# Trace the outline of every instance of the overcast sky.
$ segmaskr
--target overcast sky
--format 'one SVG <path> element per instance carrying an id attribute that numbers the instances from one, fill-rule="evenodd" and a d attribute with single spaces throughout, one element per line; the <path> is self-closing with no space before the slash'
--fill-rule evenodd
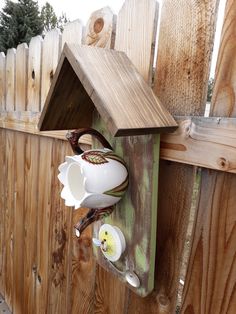
<path id="1" fill-rule="evenodd" d="M 60 16 L 62 12 L 66 13 L 66 16 L 72 21 L 79 18 L 85 25 L 89 17 L 92 12 L 105 6 L 109 6 L 116 15 L 118 13 L 124 1 L 125 0 L 59 0 L 47 0 L 53 7 L 55 11 L 57 16 Z M 213 59 L 212 63 L 211 76 L 214 76 L 214 71 L 217 58 L 217 53 L 219 45 L 220 38 L 220 34 L 223 20 L 224 13 L 224 9 L 226 0 L 220 0 L 219 15 L 217 29 L 216 33 L 215 48 L 213 54 Z M 45 4 L 46 0 L 38 0 L 39 6 L 41 7 Z M 0 11 L 5 4 L 5 0 L 0 0 Z M 157 1 L 162 3 L 162 0 Z"/>
<path id="2" fill-rule="evenodd" d="M 110 6 L 114 13 L 117 13 L 121 7 L 124 1 L 125 0 L 59 0 L 48 0 L 48 1 L 53 7 L 55 11 L 57 16 L 60 16 L 62 12 L 65 12 L 67 16 L 71 21 L 79 18 L 80 19 L 85 23 L 89 17 L 92 12 L 105 6 Z M 41 8 L 44 5 L 46 1 L 44 0 L 38 0 L 38 3 Z M 0 0 L 0 9 L 4 6 L 5 2 L 4 0 Z"/>

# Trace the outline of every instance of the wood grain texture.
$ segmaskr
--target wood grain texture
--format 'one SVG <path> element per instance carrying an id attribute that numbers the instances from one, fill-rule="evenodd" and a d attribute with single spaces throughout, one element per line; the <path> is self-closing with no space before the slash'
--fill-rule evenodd
<path id="1" fill-rule="evenodd" d="M 42 109 L 49 89 L 56 69 L 58 63 L 59 57 L 61 50 L 61 35 L 60 30 L 56 29 L 52 30 L 46 34 L 43 42 L 42 55 L 42 66 L 41 87 L 41 111 Z"/>
<path id="2" fill-rule="evenodd" d="M 83 26 L 82 22 L 78 19 L 65 25 L 64 28 L 62 35 L 62 47 L 63 47 L 65 43 L 76 44 L 81 44 L 82 40 L 82 36 Z"/>
<path id="3" fill-rule="evenodd" d="M 16 68 L 15 62 L 16 64 L 15 59 L 16 51 L 13 47 L 12 49 L 8 49 L 6 57 L 6 110 L 9 111 L 14 111 L 15 109 L 15 66 Z"/>
<path id="4" fill-rule="evenodd" d="M 0 121 L 0 128 L 13 130 L 26 133 L 37 135 L 54 138 L 60 139 L 66 141 L 67 141 L 66 136 L 67 130 L 55 131 L 45 132 L 41 132 L 38 130 L 37 123 L 40 113 L 33 113 L 28 111 L 26 112 L 21 112 L 20 116 L 20 120 L 18 113 L 15 112 L 11 113 L 7 113 L 5 112 L 1 114 Z M 80 143 L 91 146 L 91 138 L 89 135 L 85 135 L 80 139 Z"/>
<path id="5" fill-rule="evenodd" d="M 236 300 L 235 289 L 235 276 L 236 272 L 235 261 L 235 241 L 236 237 L 235 228 L 235 190 L 236 186 L 235 175 L 221 173 L 204 169 L 202 173 L 201 185 L 194 236 L 187 276 L 184 291 L 182 313 L 198 313 L 231 314 L 235 313 Z"/>
<path id="6" fill-rule="evenodd" d="M 15 175 L 15 163 L 16 157 L 15 152 L 15 135 L 13 131 L 7 131 L 6 134 L 6 178 L 4 182 L 6 191 L 5 212 L 5 249 L 6 247 L 5 256 L 5 299 L 11 310 L 13 305 L 13 288 L 14 284 L 13 271 L 13 242 L 14 220 L 15 193 L 14 189 Z"/>
<path id="7" fill-rule="evenodd" d="M 156 82 L 154 88 L 155 93 L 160 97 L 162 102 L 171 113 L 177 115 L 203 115 L 203 109 L 206 103 L 207 85 L 209 70 L 215 26 L 216 15 L 215 14 L 216 1 L 198 1 L 194 0 L 188 1 L 183 0 L 177 1 L 166 0 L 162 8 L 162 13 L 156 71 Z M 186 111 L 186 104 L 188 104 L 188 108 Z"/>
<path id="8" fill-rule="evenodd" d="M 35 301 L 36 289 L 36 281 L 37 261 L 36 257 L 37 251 L 37 228 L 38 206 L 38 183 L 40 179 L 39 174 L 39 169 L 38 165 L 39 157 L 39 136 L 35 136 L 28 134 L 24 134 L 25 138 L 25 157 L 24 178 L 25 182 L 24 199 L 25 199 L 24 206 L 24 228 L 25 230 L 23 238 L 24 240 L 24 251 L 23 255 L 24 259 L 24 271 L 23 275 L 24 279 L 24 293 L 22 297 L 23 301 L 23 313 L 31 313 L 35 312 L 36 300 Z M 19 136 L 19 133 L 16 134 Z"/>
<path id="9" fill-rule="evenodd" d="M 153 70 L 154 53 L 156 37 L 158 9 L 158 3 L 154 0 L 142 0 L 138 1 L 134 0 L 126 0 L 117 17 L 117 29 L 116 33 L 115 50 L 124 51 L 142 75 L 145 80 L 151 84 L 152 80 Z"/>
<path id="10" fill-rule="evenodd" d="M 51 207 L 50 230 L 50 237 L 49 235 L 51 261 L 49 264 L 49 275 L 48 282 L 49 280 L 48 297 L 48 304 L 47 309 L 48 313 L 52 313 L 65 314 L 65 308 L 67 312 L 70 312 L 71 295 L 71 280 L 70 276 L 71 264 L 71 238 L 73 229 L 72 226 L 72 210 L 64 205 L 64 201 L 59 197 L 61 188 L 61 185 L 57 177 L 58 173 L 58 166 L 64 161 L 67 154 L 68 147 L 68 143 L 60 140 L 53 140 L 52 153 L 52 180 L 53 184 L 51 194 Z"/>
<path id="11" fill-rule="evenodd" d="M 2 51 L 0 54 L 0 112 L 4 111 L 5 109 L 6 103 L 5 105 L 6 98 L 5 100 L 6 77 L 6 58 L 4 53 Z"/>
<path id="12" fill-rule="evenodd" d="M 236 36 L 233 31 L 236 25 L 236 12 L 235 5 L 234 1 L 227 0 L 224 23 L 221 35 L 221 40 L 217 63 L 216 67 L 215 78 L 214 91 L 212 97 L 212 101 L 210 111 L 210 116 L 232 117 L 236 117 L 235 93 L 236 87 L 236 83 L 235 58 L 236 46 L 235 42 Z"/>
<path id="13" fill-rule="evenodd" d="M 115 17 L 112 11 L 109 7 L 105 7 L 101 9 L 96 11 L 91 14 L 86 25 L 84 37 L 84 44 L 90 46 L 95 46 L 103 48 L 114 48 Z"/>
<path id="14" fill-rule="evenodd" d="M 41 84 L 42 56 L 42 45 L 43 41 L 41 36 L 36 36 L 31 39 L 29 45 L 28 69 L 28 73 L 27 104 L 27 110 L 30 111 L 35 112 L 39 112 L 40 110 L 40 96 Z"/>
<path id="15" fill-rule="evenodd" d="M 125 287 L 124 283 L 118 281 L 116 276 L 115 276 L 98 265 L 96 273 L 95 304 L 95 308 L 94 313 L 106 313 L 110 314 L 117 313 L 127 313 L 127 307 L 129 296 L 129 291 Z"/>
<path id="16" fill-rule="evenodd" d="M 16 51 L 16 85 L 15 106 L 15 110 L 18 111 L 25 111 L 27 107 L 27 83 L 28 63 L 28 47 L 26 43 L 25 43 L 18 45 Z"/>
<path id="17" fill-rule="evenodd" d="M 71 292 L 72 304 L 71 313 L 75 314 L 77 313 L 92 314 L 96 312 L 94 312 L 95 296 L 95 279 L 96 263 L 93 257 L 92 246 L 92 236 L 91 227 L 88 227 L 83 233 L 80 238 L 76 237 L 74 230 L 73 229 L 72 248 L 72 268 L 71 273 L 72 277 L 72 283 Z M 84 216 L 87 211 L 86 209 L 80 209 L 73 212 L 73 226 Z"/>
<path id="18" fill-rule="evenodd" d="M 51 223 L 51 211 L 53 199 L 51 198 L 54 166 L 52 159 L 52 150 L 53 142 L 46 138 L 40 138 L 39 172 L 40 176 L 40 183 L 38 187 L 38 210 L 37 233 L 37 268 L 36 291 L 36 306 L 35 313 L 40 314 L 46 312 L 48 307 L 48 293 L 50 277 L 49 265 L 51 265 L 51 243 L 50 239 L 52 226 Z"/>
<path id="19" fill-rule="evenodd" d="M 5 261 L 6 263 L 5 254 L 6 247 L 5 234 L 5 223 L 6 195 L 5 182 L 1 179 L 0 182 L 0 292 L 4 297 L 5 295 Z M 5 130 L 0 129 L 0 151 L 2 152 L 0 155 L 0 172 L 1 178 L 5 178 L 6 178 L 5 166 L 5 162 L 6 154 L 5 156 L 6 146 L 6 135 Z"/>
<path id="20" fill-rule="evenodd" d="M 199 115 L 204 113 L 208 77 L 218 4 L 216 0 L 204 1 L 171 1 L 167 0 L 163 3 L 160 27 L 159 49 L 157 59 L 157 67 L 154 90 L 169 111 L 176 115 Z M 154 292 L 149 302 L 139 305 L 140 310 L 145 310 L 145 306 L 150 303 L 150 313 L 174 313 L 176 309 L 177 292 L 179 281 L 179 274 L 182 255 L 189 218 L 193 187 L 194 173 L 194 167 L 161 161 L 160 166 L 159 189 L 159 199 L 157 223 L 156 283 Z"/>
<path id="21" fill-rule="evenodd" d="M 236 173 L 236 154 L 235 150 L 236 146 L 236 119 L 224 118 L 212 118 L 196 117 L 190 118 L 180 117 L 176 118 L 179 124 L 179 128 L 174 133 L 161 136 L 161 158 L 165 160 L 169 160 L 186 164 L 189 164 L 222 171 Z M 205 154 L 208 150 L 211 154 Z"/>
<path id="22" fill-rule="evenodd" d="M 193 243 L 184 291 L 184 296 L 182 309 L 182 313 L 198 313 L 231 314 L 235 313 L 236 304 L 235 283 L 236 274 L 235 259 L 236 250 L 234 245 L 236 236 L 235 227 L 236 218 L 235 205 L 236 199 L 235 194 L 236 180 L 235 175 L 213 171 L 204 170 L 202 172 L 201 188 L 197 211 L 197 218 L 194 231 Z M 212 109 L 211 114 L 215 116 L 221 115 L 235 117 L 235 77 L 236 73 L 235 62 L 235 43 L 236 3 L 230 0 L 226 4 L 225 19 L 222 32 L 221 43 L 218 57 L 214 91 L 213 90 Z"/>
<path id="23" fill-rule="evenodd" d="M 175 121 L 161 104 L 144 80 L 124 53 L 94 47 L 90 47 L 75 45 L 65 45 L 63 51 L 54 81 L 50 89 L 42 115 L 40 119 L 40 130 L 68 129 L 75 128 L 70 118 L 71 112 L 74 112 L 74 119 L 77 118 L 77 127 L 83 127 L 85 122 L 87 127 L 90 126 L 93 107 L 88 111 L 88 121 L 86 121 L 83 113 L 88 105 L 92 101 L 106 124 L 108 129 L 115 136 L 139 135 L 144 134 L 157 133 L 173 130 L 177 126 Z M 72 86 L 68 86 L 71 81 L 74 77 L 72 72 L 65 81 L 59 72 L 65 73 L 65 67 L 68 67 L 67 74 L 70 66 L 72 67 L 80 83 L 86 91 L 89 96 L 85 103 L 78 99 L 74 99 L 77 92 Z M 63 92 L 68 89 L 72 90 L 70 98 L 62 106 L 58 106 L 58 102 L 63 96 Z M 64 108 L 68 107 L 69 114 L 63 114 L 65 110 Z"/>
<path id="24" fill-rule="evenodd" d="M 15 158 L 15 174 L 14 172 L 15 179 L 13 183 L 14 185 L 14 202 L 13 215 L 14 219 L 13 232 L 13 291 L 13 297 L 12 302 L 13 312 L 17 314 L 21 314 L 23 310 L 23 304 L 24 298 L 19 297 L 20 295 L 24 295 L 25 288 L 27 288 L 24 284 L 24 241 L 25 227 L 24 223 L 25 209 L 24 194 L 25 182 L 25 178 L 24 174 L 25 170 L 24 164 L 25 160 L 25 135 L 21 134 L 17 135 L 17 138 L 15 133 Z"/>

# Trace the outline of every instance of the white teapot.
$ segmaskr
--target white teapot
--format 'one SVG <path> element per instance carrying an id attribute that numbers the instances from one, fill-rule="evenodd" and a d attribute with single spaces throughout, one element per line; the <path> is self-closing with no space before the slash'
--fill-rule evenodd
<path id="1" fill-rule="evenodd" d="M 67 156 L 64 163 L 59 166 L 59 173 L 58 177 L 60 181 L 64 186 L 61 195 L 67 206 L 72 206 L 76 209 L 82 207 L 90 208 L 95 215 L 94 209 L 101 210 L 96 212 L 96 220 L 100 219 L 103 215 L 108 214 L 108 207 L 111 213 L 111 207 L 119 201 L 127 189 L 128 185 L 128 172 L 124 160 L 114 153 L 110 145 L 107 141 L 100 133 L 93 129 L 87 128 L 79 129 L 72 132 L 68 132 L 67 137 L 76 156 Z M 78 144 L 79 138 L 86 134 L 90 134 L 98 139 L 104 147 L 103 149 L 94 149 L 83 151 Z M 92 222 L 87 221 L 86 226 Z"/>

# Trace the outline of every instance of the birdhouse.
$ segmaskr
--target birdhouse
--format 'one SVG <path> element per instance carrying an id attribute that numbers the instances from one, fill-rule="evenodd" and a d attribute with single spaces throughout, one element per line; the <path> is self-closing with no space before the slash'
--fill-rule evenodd
<path id="1" fill-rule="evenodd" d="M 40 131 L 61 130 L 69 130 L 83 128 L 93 134 L 99 131 L 105 141 L 109 142 L 113 152 L 98 158 L 96 154 L 96 162 L 102 164 L 104 158 L 122 161 L 129 174 L 129 185 L 122 199 L 118 202 L 112 203 L 111 215 L 93 224 L 94 252 L 99 264 L 125 281 L 138 295 L 145 296 L 151 292 L 154 286 L 155 255 L 156 241 L 157 209 L 158 177 L 159 153 L 160 133 L 174 131 L 177 127 L 176 122 L 158 99 L 131 62 L 124 52 L 93 47 L 66 44 L 64 48 L 48 94 L 39 124 Z M 70 182 L 75 182 L 74 175 L 78 169 L 73 163 L 66 165 L 70 170 L 71 175 Z M 99 147 L 97 140 L 92 140 L 93 149 Z M 125 179 L 125 170 L 120 166 L 123 175 Z M 114 253 L 112 257 L 109 253 L 109 249 Z M 87 154 L 84 159 L 92 157 Z M 90 204 L 88 201 L 80 204 Z M 117 177 L 121 180 L 121 175 Z M 68 163 L 72 161 L 68 159 Z"/>

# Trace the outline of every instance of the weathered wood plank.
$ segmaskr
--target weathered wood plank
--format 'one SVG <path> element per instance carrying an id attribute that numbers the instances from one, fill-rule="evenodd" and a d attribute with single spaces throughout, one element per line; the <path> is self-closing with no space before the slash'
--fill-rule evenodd
<path id="1" fill-rule="evenodd" d="M 27 82 L 28 62 L 28 47 L 26 43 L 21 43 L 23 44 L 18 45 L 16 51 L 16 85 L 15 106 L 15 110 L 18 111 L 25 111 L 27 107 Z"/>
<path id="2" fill-rule="evenodd" d="M 236 281 L 236 265 L 235 261 L 236 251 L 235 245 L 236 237 L 236 213 L 235 209 L 236 197 L 235 191 L 236 187 L 236 179 L 235 175 L 202 169 L 201 187 L 197 211 L 197 218 L 194 232 L 193 243 L 184 291 L 183 305 L 181 313 L 198 313 L 231 314 L 235 313 L 236 303 L 235 287 Z M 236 91 L 235 79 L 236 71 L 235 62 L 236 58 L 235 51 L 236 3 L 232 0 L 228 0 L 225 13 L 225 19 L 222 32 L 221 43 L 218 57 L 215 81 L 215 85 L 213 93 L 211 115 L 217 116 L 221 115 L 226 116 L 235 117 L 236 113 L 235 95 Z"/>
<path id="3" fill-rule="evenodd" d="M 0 174 L 1 178 L 0 183 L 0 292 L 4 297 L 5 295 L 5 264 L 6 260 L 5 255 L 6 244 L 5 237 L 5 220 L 6 198 L 6 194 L 5 185 L 6 185 L 3 179 L 4 178 L 6 178 L 5 168 L 6 148 L 6 131 L 4 130 L 0 130 L 0 152 L 1 150 L 0 159 Z"/>
<path id="4" fill-rule="evenodd" d="M 25 226 L 24 222 L 25 206 L 24 198 L 25 178 L 25 169 L 24 165 L 25 153 L 25 135 L 21 133 L 19 134 L 14 134 L 15 138 L 15 179 L 13 183 L 14 185 L 14 209 L 13 214 L 14 218 L 13 237 L 13 295 L 12 304 L 13 312 L 17 314 L 21 314 L 23 310 L 23 304 L 24 298 L 18 296 L 24 295 L 25 291 L 28 287 L 24 286 L 24 240 Z"/>
<path id="5" fill-rule="evenodd" d="M 116 33 L 115 50 L 124 51 L 145 79 L 149 84 L 152 82 L 153 70 L 154 53 L 156 37 L 158 9 L 158 3 L 154 0 L 126 0 L 117 17 L 117 29 Z"/>
<path id="6" fill-rule="evenodd" d="M 236 173 L 236 119 L 218 118 L 207 118 L 199 117 L 187 118 L 183 117 L 176 120 L 179 122 L 179 127 L 177 131 L 172 134 L 166 134 L 161 136 L 161 158 L 167 160 L 209 168 L 229 172 Z M 209 154 L 205 153 L 209 150 Z"/>
<path id="7" fill-rule="evenodd" d="M 13 298 L 14 281 L 13 274 L 13 250 L 14 244 L 13 246 L 14 216 L 15 193 L 14 189 L 15 175 L 15 159 L 16 161 L 15 140 L 16 140 L 15 135 L 13 131 L 7 131 L 6 134 L 6 175 L 4 183 L 5 183 L 6 190 L 5 227 L 5 243 L 6 247 L 5 260 L 5 299 L 11 310 L 12 310 Z"/>
<path id="8" fill-rule="evenodd" d="M 119 314 L 127 313 L 127 306 L 129 297 L 129 293 L 128 289 L 125 289 L 124 283 L 118 281 L 116 276 L 108 272 L 98 265 L 96 273 L 95 308 L 95 313 L 121 313 Z"/>
<path id="9" fill-rule="evenodd" d="M 28 93 L 27 110 L 34 112 L 39 112 L 40 110 L 40 101 L 41 81 L 42 59 L 42 45 L 43 41 L 41 36 L 37 36 L 32 38 L 29 44 L 28 70 L 28 87 L 27 91 Z"/>
<path id="10" fill-rule="evenodd" d="M 166 107 L 173 115 L 203 115 L 205 106 L 207 85 L 216 19 L 218 0 L 203 1 L 205 0 L 196 1 L 173 0 L 171 1 L 164 1 L 162 9 L 162 16 L 160 25 L 159 50 L 157 58 L 157 67 L 154 90 Z M 150 299 L 138 306 L 143 312 L 150 303 L 150 313 L 174 313 L 176 306 L 177 293 L 182 255 L 188 223 L 192 197 L 194 174 L 194 167 L 161 161 L 160 165 L 159 188 L 159 197 L 157 225 L 156 282 L 155 291 Z"/>
<path id="11" fill-rule="evenodd" d="M 0 54 L 0 112 L 4 111 L 5 109 L 6 103 L 5 105 L 6 97 L 5 99 L 6 93 L 5 95 L 6 89 L 5 91 L 6 85 L 6 60 L 5 55 L 2 51 Z"/>
<path id="12" fill-rule="evenodd" d="M 20 116 L 20 120 L 18 120 L 18 113 L 15 112 L 13 113 L 2 114 L 0 120 L 0 128 L 13 130 L 42 136 L 54 138 L 61 139 L 66 141 L 66 136 L 67 130 L 56 131 L 44 132 L 39 131 L 37 126 L 36 123 L 37 123 L 39 114 L 37 113 L 32 113 L 28 111 L 26 112 L 22 112 Z M 83 144 L 87 145 L 91 145 L 91 137 L 88 135 L 86 135 L 81 138 L 80 142 Z"/>
<path id="13" fill-rule="evenodd" d="M 41 87 L 41 107 L 40 109 L 42 110 L 45 100 L 47 96 L 50 85 L 52 80 L 58 63 L 59 57 L 61 50 L 61 35 L 60 30 L 56 29 L 54 29 L 49 32 L 46 35 L 43 42 L 42 55 L 42 66 Z"/>
<path id="14" fill-rule="evenodd" d="M 107 125 L 108 130 L 115 136 L 125 136 L 151 134 L 172 131 L 178 126 L 172 117 L 154 94 L 152 90 L 141 76 L 125 53 L 112 50 L 76 45 L 65 45 L 60 60 L 56 73 L 46 100 L 44 109 L 41 116 L 39 126 L 40 130 L 70 129 L 78 127 L 87 127 L 91 126 L 92 115 L 95 107 Z M 62 101 L 64 106 L 60 106 Z"/>
<path id="15" fill-rule="evenodd" d="M 96 263 L 93 257 L 92 246 L 92 236 L 91 227 L 88 227 L 83 233 L 80 238 L 77 238 L 73 230 L 72 247 L 72 285 L 71 290 L 72 304 L 71 313 L 75 314 L 78 313 L 93 314 L 95 301 L 94 297 L 95 293 L 95 279 Z M 84 216 L 87 211 L 86 209 L 80 209 L 73 212 L 73 226 Z"/>
<path id="16" fill-rule="evenodd" d="M 62 47 L 63 47 L 65 43 L 76 44 L 81 44 L 82 40 L 83 25 L 81 21 L 78 19 L 74 21 L 65 25 L 62 35 Z"/>
<path id="17" fill-rule="evenodd" d="M 14 111 L 15 109 L 15 69 L 16 65 L 15 64 L 16 55 L 16 51 L 13 47 L 12 49 L 8 49 L 6 57 L 6 110 L 9 111 Z"/>
<path id="18" fill-rule="evenodd" d="M 221 36 L 221 41 L 216 68 L 215 77 L 214 89 L 212 97 L 212 101 L 210 111 L 210 116 L 232 117 L 236 117 L 235 92 L 236 87 L 235 74 L 235 67 L 234 63 L 236 50 L 234 28 L 236 24 L 235 12 L 236 8 L 234 1 L 227 0 L 224 23 Z"/>
<path id="19" fill-rule="evenodd" d="M 103 48 L 114 48 L 115 26 L 115 17 L 113 13 L 109 7 L 105 7 L 92 13 L 86 25 L 84 37 L 84 44 L 90 46 L 95 46 Z"/>
<path id="20" fill-rule="evenodd" d="M 52 227 L 51 222 L 52 201 L 51 195 L 52 191 L 53 179 L 54 164 L 52 158 L 52 149 L 53 141 L 49 139 L 41 137 L 40 139 L 39 170 L 38 195 L 38 210 L 37 233 L 37 268 L 36 291 L 36 306 L 35 313 L 37 314 L 46 313 L 49 305 L 48 302 L 48 291 L 50 279 L 50 275 L 51 255 L 51 243 L 50 238 L 51 234 L 50 232 Z"/>
<path id="21" fill-rule="evenodd" d="M 183 302 L 181 313 L 189 313 L 191 308 L 191 313 L 197 313 L 234 314 L 236 304 L 235 287 L 236 270 L 235 263 L 235 243 L 236 239 L 235 224 L 235 192 L 236 184 L 235 175 L 221 173 L 204 169 L 202 173 L 200 196 L 198 207 L 196 225 L 195 225 L 193 242 L 187 276 L 185 283 Z"/>
<path id="22" fill-rule="evenodd" d="M 51 216 L 50 223 L 51 227 L 50 234 L 51 262 L 49 265 L 49 279 L 48 302 L 48 307 L 47 309 L 48 313 L 55 313 L 62 314 L 67 312 L 70 313 L 71 293 L 71 280 L 70 276 L 71 248 L 72 222 L 72 209 L 64 206 L 64 201 L 58 196 L 60 195 L 61 185 L 57 177 L 58 173 L 58 166 L 65 160 L 66 152 L 69 147 L 68 143 L 60 140 L 53 140 L 52 155 L 52 160 L 53 170 L 52 168 L 53 176 L 52 180 L 53 184 L 51 195 Z"/>
<path id="23" fill-rule="evenodd" d="M 25 199 L 24 210 L 24 225 L 25 229 L 24 236 L 24 283 L 24 294 L 22 298 L 23 300 L 23 313 L 31 313 L 35 312 L 35 308 L 36 302 L 35 298 L 36 292 L 36 278 L 37 262 L 36 258 L 37 250 L 37 227 L 38 205 L 38 189 L 39 175 L 38 171 L 39 169 L 38 165 L 39 159 L 39 137 L 31 135 L 24 134 L 25 138 L 25 165 L 24 169 L 25 187 L 24 195 Z M 16 134 L 19 136 L 19 133 Z"/>

